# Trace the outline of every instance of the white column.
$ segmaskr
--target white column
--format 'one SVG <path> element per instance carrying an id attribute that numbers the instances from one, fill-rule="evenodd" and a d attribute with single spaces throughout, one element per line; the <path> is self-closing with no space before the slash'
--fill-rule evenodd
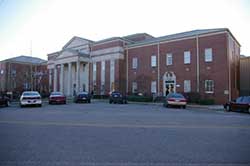
<path id="1" fill-rule="evenodd" d="M 55 64 L 54 73 L 54 86 L 53 91 L 57 91 L 57 66 Z"/>
<path id="2" fill-rule="evenodd" d="M 51 73 L 52 75 L 52 70 L 50 68 L 49 70 L 49 92 L 51 92 L 51 88 L 52 80 L 52 76 Z"/>
<path id="3" fill-rule="evenodd" d="M 60 73 L 60 92 L 63 92 L 63 86 L 64 88 L 63 81 L 63 75 L 64 71 L 63 73 L 64 69 L 64 64 L 61 64 Z"/>
<path id="4" fill-rule="evenodd" d="M 71 71 L 72 66 L 71 62 L 69 63 L 68 64 L 68 86 L 67 84 L 68 88 L 68 91 L 67 89 L 68 95 L 69 96 L 73 95 L 72 94 L 72 69 Z"/>
<path id="5" fill-rule="evenodd" d="M 78 60 L 76 63 L 76 91 L 79 92 L 79 90 L 80 84 L 79 86 L 80 82 L 80 77 L 79 79 L 80 73 L 80 63 Z"/>

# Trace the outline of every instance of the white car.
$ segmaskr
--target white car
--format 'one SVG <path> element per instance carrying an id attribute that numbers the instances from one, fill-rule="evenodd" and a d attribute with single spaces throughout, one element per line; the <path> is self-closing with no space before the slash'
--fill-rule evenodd
<path id="1" fill-rule="evenodd" d="M 42 106 L 41 94 L 40 96 L 39 92 L 35 91 L 24 91 L 21 96 L 20 99 L 20 107 L 31 105 L 36 105 L 40 107 Z"/>

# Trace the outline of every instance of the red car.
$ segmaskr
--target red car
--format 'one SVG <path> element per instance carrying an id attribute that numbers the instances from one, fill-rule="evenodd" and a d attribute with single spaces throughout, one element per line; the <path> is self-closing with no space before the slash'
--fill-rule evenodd
<path id="1" fill-rule="evenodd" d="M 52 92 L 49 97 L 49 104 L 66 104 L 66 96 L 61 92 Z"/>
<path id="2" fill-rule="evenodd" d="M 243 96 L 239 97 L 235 100 L 232 101 L 225 104 L 224 105 L 225 110 L 228 111 L 237 111 L 246 112 L 250 113 L 250 96 Z"/>

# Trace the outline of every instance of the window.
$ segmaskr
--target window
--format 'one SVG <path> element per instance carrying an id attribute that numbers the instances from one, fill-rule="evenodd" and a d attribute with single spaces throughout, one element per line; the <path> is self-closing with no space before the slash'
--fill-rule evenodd
<path id="1" fill-rule="evenodd" d="M 205 92 L 208 93 L 213 93 L 214 91 L 214 81 L 212 80 L 205 80 Z"/>
<path id="2" fill-rule="evenodd" d="M 137 93 L 137 82 L 132 82 L 132 93 Z"/>
<path id="3" fill-rule="evenodd" d="M 191 81 L 189 80 L 184 80 L 184 92 L 186 93 L 191 92 Z"/>
<path id="4" fill-rule="evenodd" d="M 212 58 L 213 60 L 212 55 L 212 48 L 206 48 L 205 51 L 205 62 L 212 62 Z"/>
<path id="5" fill-rule="evenodd" d="M 133 58 L 132 61 L 132 67 L 133 69 L 137 69 L 138 63 L 138 59 L 137 58 Z"/>
<path id="6" fill-rule="evenodd" d="M 173 61 L 172 63 L 173 60 L 172 59 L 172 54 L 171 53 L 167 53 L 166 56 L 166 65 L 172 65 Z"/>
<path id="7" fill-rule="evenodd" d="M 191 62 L 191 56 L 190 51 L 185 51 L 184 54 L 184 64 L 190 64 Z"/>
<path id="8" fill-rule="evenodd" d="M 152 81 L 151 84 L 151 93 L 156 93 L 156 81 Z"/>
<path id="9" fill-rule="evenodd" d="M 151 67 L 156 67 L 157 65 L 156 57 L 157 56 L 153 55 L 151 57 Z"/>

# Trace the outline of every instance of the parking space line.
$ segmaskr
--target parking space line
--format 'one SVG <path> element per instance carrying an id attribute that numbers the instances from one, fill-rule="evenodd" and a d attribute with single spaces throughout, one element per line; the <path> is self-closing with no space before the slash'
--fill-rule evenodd
<path id="1" fill-rule="evenodd" d="M 1 119 L 0 124 L 8 124 L 23 125 L 27 125 L 46 126 L 63 126 L 82 127 L 92 127 L 111 128 L 178 128 L 183 129 L 181 128 L 188 129 L 200 129 L 204 128 L 215 129 L 250 129 L 250 125 L 201 125 L 177 124 L 161 124 L 163 125 L 157 124 L 158 125 L 150 124 L 115 124 L 95 123 L 91 123 L 71 122 L 62 122 L 48 121 L 44 122 L 40 121 L 12 121 L 14 120 L 9 121 L 5 120 L 2 120 Z"/>

